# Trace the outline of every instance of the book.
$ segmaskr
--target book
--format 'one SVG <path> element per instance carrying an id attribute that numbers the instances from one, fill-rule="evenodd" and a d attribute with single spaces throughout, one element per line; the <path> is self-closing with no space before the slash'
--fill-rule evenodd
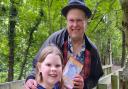
<path id="1" fill-rule="evenodd" d="M 70 56 L 68 61 L 66 65 L 65 66 L 64 70 L 63 71 L 63 76 L 64 86 L 68 88 L 68 89 L 72 89 L 74 85 L 73 84 L 73 80 L 76 74 L 80 74 L 81 70 L 82 72 L 83 65 L 84 64 L 82 64 L 78 61 L 72 56 Z"/>

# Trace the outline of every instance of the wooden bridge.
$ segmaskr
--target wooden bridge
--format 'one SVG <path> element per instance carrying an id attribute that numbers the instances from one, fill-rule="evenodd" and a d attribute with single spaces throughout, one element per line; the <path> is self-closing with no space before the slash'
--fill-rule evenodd
<path id="1" fill-rule="evenodd" d="M 122 68 L 118 67 L 120 66 L 107 65 L 105 66 L 103 66 L 103 68 L 105 75 L 101 78 L 100 79 L 98 84 L 97 87 L 93 88 L 96 89 L 122 89 L 120 88 L 120 84 L 119 80 L 120 82 L 119 76 L 119 72 L 122 71 Z M 24 89 L 23 86 L 24 84 L 24 80 L 16 80 L 18 81 L 9 82 L 1 84 L 0 85 L 0 89 Z"/>
<path id="2" fill-rule="evenodd" d="M 102 60 L 103 67 L 102 65 L 102 67 L 104 72 L 104 76 L 100 78 L 100 79 L 98 83 L 97 87 L 93 88 L 95 89 L 124 89 L 124 88 L 122 88 L 122 81 L 120 77 L 120 74 L 123 69 L 124 68 L 122 68 L 118 66 L 113 65 L 112 63 L 112 59 L 111 54 L 108 59 Z M 24 83 L 24 80 L 19 80 L 15 81 L 6 83 L 0 84 L 0 89 L 24 89 L 23 87 Z M 126 89 L 128 89 L 128 88 L 125 88 Z"/>

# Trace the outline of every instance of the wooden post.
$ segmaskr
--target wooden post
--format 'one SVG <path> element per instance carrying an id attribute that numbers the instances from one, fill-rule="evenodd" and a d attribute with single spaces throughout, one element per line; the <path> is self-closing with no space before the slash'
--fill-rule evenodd
<path id="1" fill-rule="evenodd" d="M 97 89 L 107 89 L 107 84 L 98 84 Z"/>
<path id="2" fill-rule="evenodd" d="M 119 78 L 120 82 L 119 80 L 120 84 L 118 85 L 120 85 L 120 89 L 128 89 L 128 79 L 124 78 L 123 75 L 123 71 L 120 71 L 119 74 Z"/>
<path id="3" fill-rule="evenodd" d="M 123 89 L 124 85 L 123 78 L 122 80 L 121 74 L 122 76 L 122 71 L 119 71 L 119 88 L 122 89 Z"/>
<path id="4" fill-rule="evenodd" d="M 111 78 L 112 89 L 119 89 L 119 77 L 116 75 L 112 75 Z"/>
<path id="5" fill-rule="evenodd" d="M 128 89 L 128 80 L 126 80 L 125 83 L 125 89 Z"/>

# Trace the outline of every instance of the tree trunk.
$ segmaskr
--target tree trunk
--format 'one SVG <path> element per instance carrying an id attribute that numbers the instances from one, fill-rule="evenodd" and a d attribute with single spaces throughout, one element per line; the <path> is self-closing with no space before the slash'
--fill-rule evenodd
<path id="1" fill-rule="evenodd" d="M 48 31 L 49 32 L 49 36 L 52 33 L 51 5 L 52 5 L 52 2 L 53 0 L 51 1 L 51 0 L 48 0 L 48 19 L 49 19 L 48 24 L 49 24 L 49 31 Z M 50 2 L 51 1 L 51 2 Z"/>
<path id="2" fill-rule="evenodd" d="M 126 42 L 125 37 L 125 32 L 122 30 L 121 29 L 122 33 L 122 54 L 121 63 L 121 67 L 124 67 L 124 64 L 126 60 L 125 61 L 126 55 L 126 49 L 125 51 L 126 46 L 124 45 L 126 44 L 125 40 Z"/>
<path id="3" fill-rule="evenodd" d="M 111 39 L 109 37 L 107 44 L 107 50 L 108 56 L 105 58 L 109 57 L 108 61 L 108 65 L 112 64 L 112 54 L 111 43 Z"/>
<path id="4" fill-rule="evenodd" d="M 13 0 L 10 0 L 10 9 L 9 20 L 8 33 L 8 38 L 9 44 L 8 42 L 9 46 L 9 54 L 8 67 L 9 67 L 8 72 L 8 81 L 12 81 L 13 80 L 13 76 L 14 70 L 13 71 L 14 61 L 14 56 L 15 42 L 14 40 L 15 36 L 15 29 L 16 21 L 17 11 Z"/>
<path id="5" fill-rule="evenodd" d="M 38 12 L 40 13 L 36 20 L 34 24 L 36 24 L 34 26 L 29 29 L 30 30 L 28 42 L 28 45 L 25 51 L 25 54 L 24 59 L 21 65 L 21 68 L 20 71 L 21 69 L 18 79 L 19 80 L 22 78 L 25 66 L 27 62 L 27 58 L 29 53 L 29 49 L 31 46 L 31 45 L 33 38 L 33 34 L 35 30 L 37 30 L 38 27 L 41 21 L 41 17 L 43 16 L 43 10 L 42 9 Z"/>
<path id="6" fill-rule="evenodd" d="M 128 55 L 127 53 L 128 49 L 128 0 L 120 0 L 123 13 L 123 19 L 122 23 L 125 34 L 125 38 L 126 44 L 125 43 L 126 47 L 126 55 Z M 124 81 L 128 81 L 128 62 L 127 62 L 125 67 L 122 73 L 121 77 L 122 77 Z"/>
<path id="7" fill-rule="evenodd" d="M 128 50 L 128 0 L 121 0 L 121 4 L 123 12 L 123 19 L 122 24 L 124 28 L 125 36 L 126 46 L 127 52 Z"/>

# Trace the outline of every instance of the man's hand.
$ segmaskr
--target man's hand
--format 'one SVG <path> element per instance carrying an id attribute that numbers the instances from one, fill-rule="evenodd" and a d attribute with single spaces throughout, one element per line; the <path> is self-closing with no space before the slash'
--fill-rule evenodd
<path id="1" fill-rule="evenodd" d="M 74 85 L 74 87 L 72 88 L 79 89 L 83 89 L 84 87 L 84 81 L 82 76 L 80 75 L 76 75 L 73 81 Z"/>
<path id="2" fill-rule="evenodd" d="M 37 82 L 33 79 L 28 79 L 25 84 L 24 87 L 24 89 L 37 89 Z"/>

